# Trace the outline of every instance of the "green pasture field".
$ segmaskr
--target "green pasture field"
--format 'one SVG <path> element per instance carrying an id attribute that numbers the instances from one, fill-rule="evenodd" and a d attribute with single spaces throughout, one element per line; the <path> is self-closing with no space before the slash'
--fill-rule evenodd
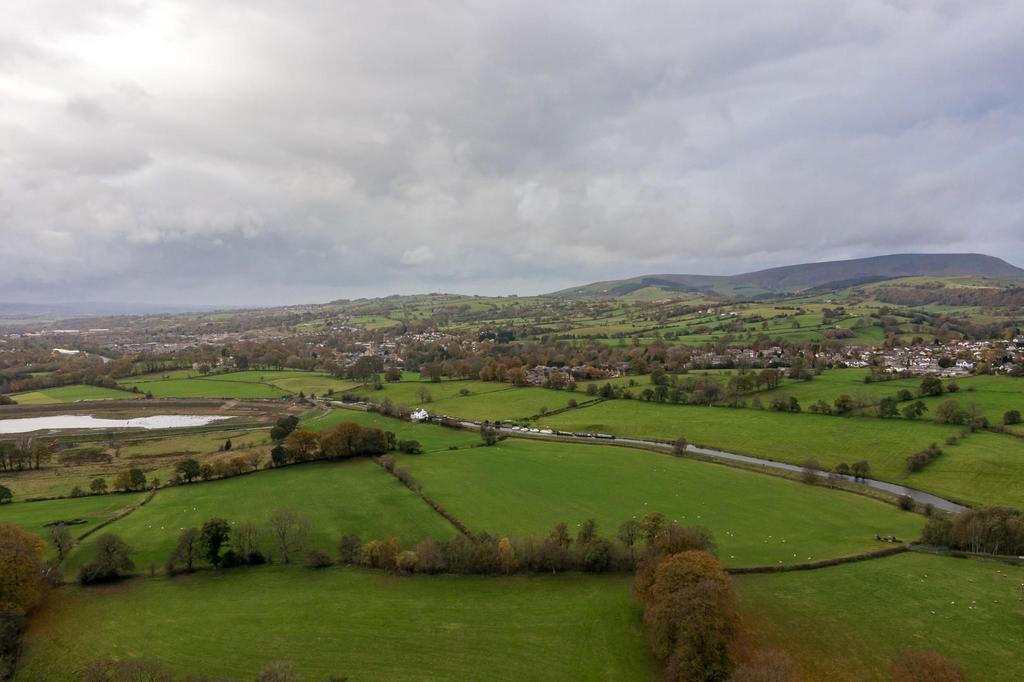
<path id="1" fill-rule="evenodd" d="M 176 379 L 140 382 L 123 382 L 123 385 L 129 388 L 136 386 L 144 393 L 150 391 L 155 398 L 230 398 L 247 399 L 278 398 L 290 392 L 267 384 L 221 380 L 192 378 L 194 379 Z"/>
<path id="2" fill-rule="evenodd" d="M 395 404 L 412 408 L 422 407 L 432 414 L 441 414 L 479 421 L 485 420 L 498 421 L 506 419 L 525 419 L 540 413 L 543 407 L 550 411 L 566 407 L 570 398 L 582 403 L 593 398 L 580 391 L 573 392 L 539 388 L 514 387 L 508 383 L 469 381 L 435 382 L 402 382 L 384 385 L 381 390 L 359 389 L 357 393 L 374 402 L 381 403 L 387 396 Z M 422 387 L 428 391 L 432 400 L 424 403 L 417 394 Z M 458 394 L 463 389 L 471 391 L 469 395 L 463 396 Z"/>
<path id="3" fill-rule="evenodd" d="M 1024 414 L 1024 379 L 1015 377 L 1003 376 L 980 375 L 956 380 L 956 384 L 961 389 L 954 393 L 945 393 L 941 396 L 935 396 L 923 399 L 929 410 L 923 417 L 935 419 L 935 408 L 947 399 L 953 398 L 966 408 L 976 403 L 982 413 L 994 425 L 1001 425 L 1004 413 L 1011 410 L 1017 410 Z"/>
<path id="4" fill-rule="evenodd" d="M 495 535 L 543 537 L 559 522 L 567 522 L 573 531 L 584 519 L 595 518 L 603 535 L 614 537 L 620 523 L 656 510 L 685 526 L 702 525 L 714 534 L 723 563 L 734 566 L 796 563 L 858 553 L 885 547 L 874 539 L 875 534 L 892 534 L 909 541 L 918 537 L 924 518 L 868 498 L 723 466 L 630 448 L 510 439 L 492 447 L 400 457 L 400 465 L 408 467 L 427 493 L 476 532 L 485 531 Z"/>
<path id="5" fill-rule="evenodd" d="M 420 405 L 432 414 L 444 414 L 477 421 L 525 420 L 546 410 L 551 411 L 567 407 L 569 399 L 576 399 L 580 404 L 594 398 L 579 391 L 573 392 L 540 388 L 514 388 L 506 384 L 496 384 L 505 390 L 491 391 L 475 395 L 461 396 Z"/>
<path id="6" fill-rule="evenodd" d="M 779 394 L 796 397 L 805 411 L 818 400 L 823 400 L 831 406 L 839 395 L 848 395 L 854 398 L 862 397 L 874 404 L 885 397 L 894 397 L 902 389 L 909 390 L 916 395 L 921 379 L 897 379 L 865 383 L 864 378 L 870 373 L 866 368 L 827 369 L 809 381 L 797 380 L 784 380 L 778 388 L 760 393 L 761 401 L 768 400 Z"/>
<path id="7" fill-rule="evenodd" d="M 957 660 L 972 681 L 1013 682 L 1024 678 L 1024 657 L 1020 656 L 1024 630 L 1023 567 L 990 560 L 959 559 L 908 552 L 894 557 L 812 571 L 764 575 L 746 575 L 734 577 L 745 622 L 758 639 L 792 655 L 800 679 L 861 681 L 890 680 L 890 661 L 903 649 L 933 650 Z"/>
<path id="8" fill-rule="evenodd" d="M 810 381 L 784 381 L 780 387 L 760 394 L 762 400 L 781 394 L 796 397 L 805 410 L 818 400 L 823 400 L 831 406 L 839 395 L 845 394 L 855 398 L 864 398 L 866 402 L 876 403 L 884 397 L 895 397 L 900 390 L 907 389 L 917 397 L 922 378 L 911 378 L 863 383 L 868 370 L 857 368 L 827 370 Z M 974 403 L 980 407 L 982 414 L 994 424 L 1001 424 L 1004 411 L 1015 409 L 1024 412 L 1024 380 L 1006 376 L 981 375 L 952 380 L 943 380 L 944 386 L 955 382 L 960 391 L 922 399 L 929 409 L 921 418 L 934 420 L 936 407 L 947 398 L 954 398 L 965 408 Z"/>
<path id="9" fill-rule="evenodd" d="M 307 396 L 314 395 L 324 397 L 329 391 L 333 391 L 335 394 L 353 390 L 360 385 L 356 382 L 346 379 L 339 379 L 328 375 L 309 374 L 302 376 L 275 379 L 270 383 L 286 392 L 294 394 L 303 393 Z"/>
<path id="10" fill-rule="evenodd" d="M 129 494 L 113 494 L 34 502 L 16 502 L 0 506 L 0 523 L 10 523 L 34 533 L 47 540 L 50 532 L 45 525 L 57 521 L 83 520 L 87 523 L 68 526 L 71 532 L 76 537 L 97 524 L 138 503 L 144 496 L 143 492 Z"/>
<path id="11" fill-rule="evenodd" d="M 474 432 L 428 424 L 417 424 L 371 412 L 340 408 L 325 414 L 316 416 L 301 423 L 301 428 L 317 431 L 326 431 L 344 422 L 352 422 L 365 426 L 370 426 L 395 433 L 398 440 L 416 440 L 420 442 L 425 452 L 445 450 L 453 446 L 460 448 L 469 447 L 480 443 L 480 436 Z"/>
<path id="12" fill-rule="evenodd" d="M 211 374 L 203 378 L 207 380 L 219 380 L 235 382 L 276 384 L 281 380 L 300 379 L 313 377 L 320 378 L 331 378 L 328 374 L 298 370 L 243 370 L 245 371 L 227 372 L 220 374 Z"/>
<path id="13" fill-rule="evenodd" d="M 692 443 L 734 452 L 800 464 L 811 456 L 827 466 L 864 459 L 868 460 L 876 477 L 898 479 L 902 477 L 906 457 L 934 442 L 942 443 L 948 436 L 959 434 L 959 428 L 938 425 L 925 421 L 887 420 L 784 413 L 761 410 L 664 404 L 614 399 L 541 419 L 544 425 L 563 430 L 581 432 L 603 432 L 624 436 L 633 436 L 671 440 L 683 436 Z"/>
<path id="14" fill-rule="evenodd" d="M 798 464 L 812 457 L 827 467 L 864 459 L 870 463 L 872 478 L 902 483 L 954 499 L 988 504 L 1011 503 L 1020 506 L 1024 500 L 1019 491 L 1024 483 L 1024 457 L 1018 456 L 1023 444 L 1011 436 L 976 433 L 963 438 L 959 446 L 945 446 L 946 438 L 960 434 L 960 427 L 939 425 L 927 420 L 881 419 L 781 413 L 769 411 L 659 404 L 636 401 L 616 400 L 579 408 L 540 420 L 543 425 L 566 431 L 597 432 L 670 440 L 682 436 L 699 445 Z M 916 474 L 906 472 L 906 458 L 934 442 L 944 449 L 945 455 Z"/>
<path id="15" fill-rule="evenodd" d="M 152 381 L 162 381 L 176 379 L 185 379 L 202 376 L 198 371 L 190 368 L 182 368 L 180 369 L 172 369 L 142 374 L 138 374 L 127 377 L 120 380 L 121 383 L 136 383 Z"/>
<path id="16" fill-rule="evenodd" d="M 121 457 L 135 459 L 155 456 L 178 455 L 185 457 L 215 452 L 230 438 L 235 449 L 249 442 L 257 445 L 269 440 L 269 426 L 264 429 L 226 429 L 214 431 L 184 432 L 171 435 L 132 439 L 127 437 L 122 439 Z"/>
<path id="17" fill-rule="evenodd" d="M 127 386 L 137 386 L 143 392 L 149 390 L 157 397 L 224 397 L 255 398 L 278 397 L 282 395 L 299 393 L 323 395 L 330 391 L 341 392 L 357 387 L 357 383 L 350 380 L 340 379 L 324 373 L 299 370 L 251 370 L 213 374 L 203 376 L 192 370 L 181 370 L 170 373 L 171 379 L 163 379 L 164 373 L 142 375 L 126 379 L 121 382 Z M 208 386 L 191 382 L 226 382 L 232 384 L 249 384 L 253 387 L 231 386 L 228 390 L 229 395 L 219 395 L 226 387 Z"/>
<path id="18" fill-rule="evenodd" d="M 85 662 L 99 658 L 139 657 L 170 662 L 178 674 L 211 675 L 219 679 L 252 680 L 269 660 L 290 660 L 304 680 L 320 680 L 347 674 L 353 680 L 409 681 L 418 680 L 654 680 L 655 671 L 641 627 L 639 611 L 630 594 L 629 577 L 573 575 L 522 577 L 429 576 L 397 577 L 363 570 L 333 568 L 315 572 L 278 565 L 158 579 L 137 579 L 106 588 L 67 588 L 32 620 L 19 667 L 19 679 L 73 680 Z"/>
<path id="19" fill-rule="evenodd" d="M 944 454 L 928 465 L 923 471 L 905 476 L 906 485 L 945 492 L 959 501 L 972 505 L 1002 505 L 1024 509 L 1024 439 L 1017 437 L 986 432 L 976 432 L 960 440 L 957 445 L 948 445 L 939 441 Z"/>
<path id="20" fill-rule="evenodd" d="M 9 395 L 20 405 L 38 405 L 64 403 L 92 400 L 127 399 L 136 399 L 143 396 L 126 391 L 81 384 L 77 384 Z"/>
<path id="21" fill-rule="evenodd" d="M 310 519 L 311 545 L 333 553 L 341 535 L 353 532 L 368 540 L 394 535 L 410 546 L 427 537 L 446 539 L 455 534 L 455 529 L 395 479 L 368 458 L 343 462 L 317 462 L 214 481 L 177 486 L 159 491 L 151 502 L 108 527 L 133 547 L 133 558 L 141 571 L 152 563 L 161 568 L 172 552 L 182 529 L 201 526 L 208 518 L 219 517 L 234 523 L 249 521 L 263 525 L 274 510 L 291 510 Z M 69 555 L 69 568 L 76 568 L 91 557 L 93 537 Z M 274 550 L 267 537 L 263 549 Z"/>
<path id="22" fill-rule="evenodd" d="M 422 381 L 405 381 L 390 383 L 385 382 L 382 388 L 377 390 L 366 386 L 357 386 L 352 392 L 378 403 L 382 402 L 386 398 L 390 398 L 394 404 L 412 407 L 422 406 L 432 412 L 430 405 L 447 399 L 454 398 L 475 400 L 485 393 L 508 390 L 512 388 L 511 384 L 496 382 L 486 382 L 470 380 L 436 382 Z M 425 403 L 418 394 L 424 390 L 428 392 L 432 400 Z M 459 393 L 463 390 L 469 390 L 471 395 L 464 398 Z"/>

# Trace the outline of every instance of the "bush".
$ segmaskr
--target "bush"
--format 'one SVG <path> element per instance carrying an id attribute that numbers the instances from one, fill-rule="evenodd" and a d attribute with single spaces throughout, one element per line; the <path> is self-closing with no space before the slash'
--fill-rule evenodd
<path id="1" fill-rule="evenodd" d="M 912 473 L 920 471 L 928 464 L 942 455 L 942 451 L 934 442 L 925 449 L 907 458 L 906 463 L 907 470 Z"/>
<path id="2" fill-rule="evenodd" d="M 913 510 L 914 506 L 914 501 L 912 497 L 908 495 L 902 495 L 898 500 L 898 507 L 903 510 L 908 511 Z"/>
<path id="3" fill-rule="evenodd" d="M 399 452 L 406 454 L 421 454 L 423 450 L 421 443 L 416 440 L 399 440 L 397 443 L 397 448 Z"/>
<path id="4" fill-rule="evenodd" d="M 95 558 L 81 567 L 78 576 L 79 583 L 84 585 L 110 582 L 119 579 L 124 571 L 129 571 L 135 568 L 134 564 L 129 557 L 130 548 L 116 535 L 109 533 L 103 535 L 97 540 Z"/>
<path id="5" fill-rule="evenodd" d="M 1020 411 L 1016 410 L 1011 410 L 1004 413 L 1003 418 L 1003 425 L 1011 425 L 1020 424 L 1022 420 Z"/>
<path id="6" fill-rule="evenodd" d="M 339 542 L 338 551 L 340 562 L 347 565 L 355 564 L 359 560 L 362 544 L 359 537 L 355 535 L 349 534 L 343 536 Z"/>
<path id="7" fill-rule="evenodd" d="M 314 549 L 309 552 L 307 556 L 304 564 L 306 568 L 315 569 L 320 569 L 329 567 L 333 565 L 333 561 L 327 553 L 318 549 Z"/>
<path id="8" fill-rule="evenodd" d="M 813 485 L 817 483 L 819 479 L 818 471 L 819 472 L 823 470 L 821 464 L 815 459 L 806 459 L 802 466 L 801 479 L 805 484 Z"/>

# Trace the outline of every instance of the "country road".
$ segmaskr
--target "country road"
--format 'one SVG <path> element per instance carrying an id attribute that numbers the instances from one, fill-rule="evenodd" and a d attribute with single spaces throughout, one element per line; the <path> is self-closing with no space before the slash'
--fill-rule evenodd
<path id="1" fill-rule="evenodd" d="M 856 479 L 852 476 L 823 471 L 814 471 L 822 479 L 837 479 L 900 496 L 908 496 L 921 505 L 929 504 L 941 511 L 955 513 L 965 510 L 966 506 L 931 493 L 900 485 L 868 478 Z M 592 435 L 566 435 L 555 432 L 545 433 L 523 429 L 515 429 L 494 424 L 494 428 L 506 435 L 547 440 L 556 440 L 568 442 L 613 443 L 671 452 L 673 444 L 657 441 L 626 437 L 607 436 L 603 438 Z M 751 466 L 788 472 L 803 473 L 803 468 L 797 465 L 718 450 L 689 445 L 686 450 L 712 459 L 745 464 Z M 463 429 L 478 431 L 481 427 L 480 423 L 459 419 L 452 419 Z M 335 401 L 325 401 L 330 405 L 341 406 L 351 409 L 366 409 L 369 405 L 364 403 L 346 404 Z"/>
<path id="2" fill-rule="evenodd" d="M 930 504 L 935 508 L 947 512 L 956 513 L 968 508 L 963 505 L 927 492 L 888 482 L 871 479 L 856 479 L 852 476 L 836 474 L 825 471 L 815 471 L 816 475 L 825 479 L 836 478 L 900 496 L 908 496 L 921 505 Z M 602 443 L 612 442 L 640 447 L 671 451 L 674 446 L 666 443 L 627 437 L 601 438 L 594 436 L 583 436 L 515 430 L 504 426 L 496 427 L 500 432 L 510 435 L 573 442 L 584 441 Z M 804 468 L 792 464 L 690 445 L 686 450 L 714 459 L 742 463 L 748 465 L 790 472 L 802 473 Z M 480 424 L 467 421 L 459 421 L 465 429 L 479 430 Z"/>

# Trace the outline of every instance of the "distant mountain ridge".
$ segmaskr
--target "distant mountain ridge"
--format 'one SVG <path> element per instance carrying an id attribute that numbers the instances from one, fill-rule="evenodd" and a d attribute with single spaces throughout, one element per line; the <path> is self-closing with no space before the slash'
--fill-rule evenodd
<path id="1" fill-rule="evenodd" d="M 624 295 L 645 287 L 656 287 L 671 291 L 697 291 L 704 290 L 739 294 L 744 290 L 760 290 L 770 292 L 792 292 L 813 289 L 841 288 L 902 277 L 919 276 L 974 276 L 999 279 L 1010 278 L 1024 278 L 1024 270 L 996 257 L 980 254 L 968 253 L 964 254 L 894 254 L 862 258 L 790 265 L 734 275 L 655 274 L 620 280 L 604 281 L 558 291 L 555 295 L 568 296 L 605 295 L 609 296 Z"/>

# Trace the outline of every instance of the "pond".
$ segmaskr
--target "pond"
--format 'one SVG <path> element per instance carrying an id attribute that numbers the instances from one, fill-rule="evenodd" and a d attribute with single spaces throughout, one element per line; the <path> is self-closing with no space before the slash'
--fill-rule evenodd
<path id="1" fill-rule="evenodd" d="M 90 429 L 123 429 L 128 428 L 147 429 L 158 429 L 201 426 L 232 417 L 229 416 L 191 415 L 158 415 L 127 419 L 118 419 L 98 418 L 88 415 L 59 415 L 55 416 L 24 418 L 0 419 L 0 434 L 13 434 L 47 430 Z"/>

